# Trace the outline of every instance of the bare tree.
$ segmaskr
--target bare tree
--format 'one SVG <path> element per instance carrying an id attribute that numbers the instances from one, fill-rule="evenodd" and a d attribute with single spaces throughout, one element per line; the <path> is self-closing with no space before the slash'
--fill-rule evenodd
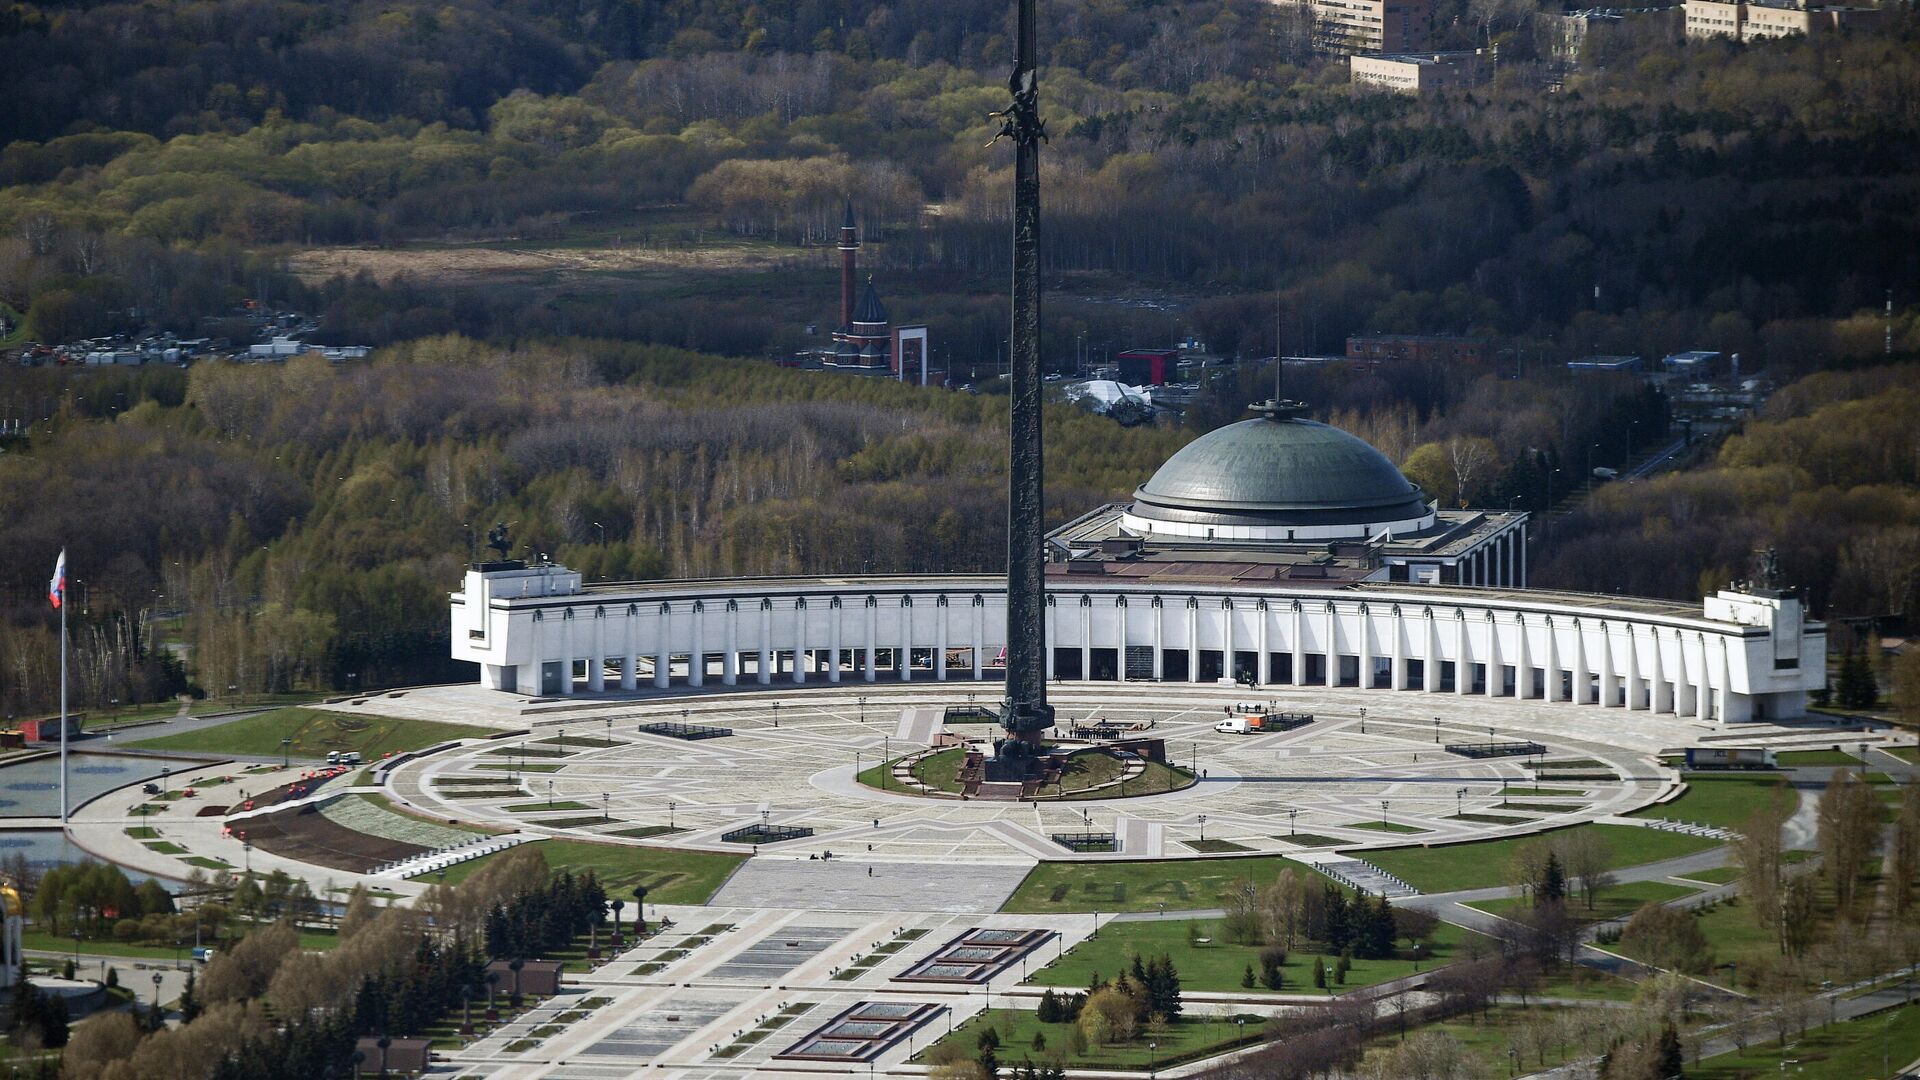
<path id="1" fill-rule="evenodd" d="M 1877 797 L 1856 770 L 1838 769 L 1833 774 L 1817 805 L 1818 844 L 1823 856 L 1823 870 L 1833 885 L 1836 905 L 1843 916 L 1851 917 L 1858 899 L 1858 888 L 1866 863 L 1876 852 L 1880 843 L 1879 804 Z"/>
<path id="2" fill-rule="evenodd" d="M 1591 911 L 1595 906 L 1599 893 L 1613 883 L 1614 879 L 1610 869 L 1611 851 L 1607 841 L 1594 830 L 1572 830 L 1562 835 L 1557 846 L 1560 858 L 1569 876 L 1577 882 L 1586 908 Z"/>

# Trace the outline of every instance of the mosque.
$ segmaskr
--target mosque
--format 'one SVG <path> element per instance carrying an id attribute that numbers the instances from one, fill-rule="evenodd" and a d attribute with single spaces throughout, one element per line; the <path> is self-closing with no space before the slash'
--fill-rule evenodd
<path id="1" fill-rule="evenodd" d="M 1660 713 L 1724 722 L 1796 717 L 1825 679 L 1825 627 L 1807 618 L 1797 595 L 1768 581 L 1718 593 L 1699 604 L 1529 589 L 1525 513 L 1439 509 L 1379 451 L 1350 434 L 1306 418 L 1298 402 L 1274 400 L 1257 404 L 1253 418 L 1212 431 L 1173 454 L 1125 504 L 1095 507 L 1047 535 L 1046 670 L 1050 679 L 1355 688 L 1379 692 L 1491 696 Z M 477 663 L 484 688 L 531 695 L 613 694 L 638 688 L 998 679 L 1005 646 L 1005 579 L 987 575 L 880 575 L 590 584 L 565 566 L 507 561 L 473 564 L 451 602 L 453 658 Z"/>

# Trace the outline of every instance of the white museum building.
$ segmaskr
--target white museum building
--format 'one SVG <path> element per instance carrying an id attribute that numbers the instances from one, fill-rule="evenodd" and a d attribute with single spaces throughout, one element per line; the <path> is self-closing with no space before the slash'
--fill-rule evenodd
<path id="1" fill-rule="evenodd" d="M 1311 686 L 1525 698 L 1734 721 L 1796 717 L 1825 678 L 1825 631 L 1789 589 L 1725 590 L 1699 604 L 1526 589 L 1526 514 L 1437 508 L 1379 452 L 1355 436 L 1309 420 L 1291 403 L 1267 402 L 1257 417 L 1212 431 L 1175 453 L 1124 505 L 1100 507 L 1054 530 L 1048 537 L 1046 626 L 1049 678 Z M 642 687 L 998 679 L 1005 646 L 1005 580 L 985 575 L 807 577 L 589 584 L 570 568 L 509 561 L 473 564 L 451 602 L 452 656 L 478 665 L 483 687 L 530 695 L 602 694 Z"/>

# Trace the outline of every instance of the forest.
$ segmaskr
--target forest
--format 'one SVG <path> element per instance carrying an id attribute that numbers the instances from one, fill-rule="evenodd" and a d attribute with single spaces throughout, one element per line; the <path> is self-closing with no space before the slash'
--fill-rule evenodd
<path id="1" fill-rule="evenodd" d="M 862 0 L 709 4 L 629 0 L 472 0 L 436 5 L 227 0 L 194 5 L 16 4 L 0 15 L 0 296 L 39 341 L 154 325 L 194 333 L 245 297 L 268 297 L 323 314 L 326 340 L 379 344 L 453 330 L 489 340 L 581 334 L 760 358 L 808 343 L 802 328 L 832 307 L 823 241 L 852 192 L 869 245 L 863 254 L 957 366 L 991 364 L 1004 331 L 996 297 L 1006 265 L 1008 150 L 989 144 L 1007 58 L 1006 5 L 969 2 L 905 8 Z M 1499 48 L 1499 76 L 1487 87 L 1420 100 L 1353 90 L 1341 61 L 1305 52 L 1287 10 L 1253 0 L 1149 4 L 1065 0 L 1045 5 L 1046 258 L 1056 294 L 1046 351 L 1062 362 L 1082 343 L 1121 348 L 1191 332 L 1228 355 L 1337 351 L 1350 332 L 1484 332 L 1545 358 L 1717 347 L 1791 376 L 1874 351 L 1887 289 L 1896 289 L 1903 342 L 1917 339 L 1904 289 L 1919 278 L 1920 18 L 1908 13 L 1884 34 L 1738 45 L 1681 41 L 1671 18 L 1595 36 L 1575 66 L 1552 58 L 1546 19 L 1519 0 L 1439 4 L 1443 44 Z M 288 272 L 292 255 L 326 247 L 543 244 L 688 253 L 729 245 L 763 260 L 761 274 L 582 275 L 538 288 Z M 1141 311 L 1093 301 L 1134 290 L 1167 295 L 1171 306 Z"/>
<path id="2" fill-rule="evenodd" d="M 995 571 L 1004 564 L 1005 399 L 805 372 L 651 346 L 572 339 L 502 346 L 449 335 L 388 347 L 369 362 L 335 365 L 311 354 L 281 365 L 216 364 L 107 373 L 43 370 L 13 376 L 55 402 L 44 436 L 0 454 L 0 543 L 17 556 L 0 566 L 0 709 L 25 715 L 52 707 L 57 691 L 57 623 L 43 595 L 55 553 L 68 550 L 74 701 L 82 710 L 173 695 L 399 684 L 464 677 L 448 660 L 445 598 L 496 520 L 512 523 L 518 556 L 548 555 L 600 581 L 750 574 Z M 1910 613 L 1920 581 L 1920 446 L 1908 420 L 1920 406 L 1920 365 L 1906 363 L 1816 374 L 1782 389 L 1755 420 L 1691 471 L 1599 488 L 1573 512 L 1554 513 L 1592 453 L 1618 462 L 1634 432 L 1655 436 L 1665 421 L 1662 399 L 1628 378 L 1503 379 L 1484 373 L 1390 380 L 1335 368 L 1287 384 L 1323 417 L 1374 442 L 1441 503 L 1534 510 L 1533 584 L 1690 599 L 1747 574 L 1753 550 L 1771 544 L 1816 613 L 1862 616 Z M 1126 496 L 1195 434 L 1236 418 L 1263 387 L 1252 369 L 1194 406 L 1187 426 L 1126 428 L 1067 404 L 1050 405 L 1046 419 L 1049 523 Z"/>
<path id="3" fill-rule="evenodd" d="M 1004 92 L 1009 6 L 971 1 L 907 8 L 865 0 L 451 0 L 442 4 L 210 0 L 195 4 L 15 3 L 0 12 L 0 314 L 23 314 L 15 342 L 155 329 L 241 338 L 246 298 L 319 314 L 317 341 L 382 345 L 370 362 L 91 371 L 7 369 L 0 416 L 32 420 L 32 436 L 0 445 L 0 708 L 22 714 L 50 708 L 58 653 L 42 589 L 55 553 L 69 549 L 79 707 L 201 693 L 448 679 L 444 597 L 492 521 L 511 521 L 523 546 L 605 579 L 748 573 L 986 570 L 1001 564 L 1004 399 L 821 377 L 761 362 L 805 344 L 833 302 L 831 231 L 852 194 L 872 269 L 896 311 L 933 325 L 935 356 L 987 387 L 1004 341 L 1009 151 L 990 140 Z M 1629 20 L 1567 60 L 1545 15 L 1524 0 L 1452 0 L 1438 4 L 1439 46 L 1498 48 L 1498 75 L 1486 86 L 1417 99 L 1354 90 L 1340 60 L 1312 55 L 1296 14 L 1257 0 L 1049 0 L 1043 30 L 1048 361 L 1196 335 L 1227 357 L 1338 351 L 1350 332 L 1474 332 L 1496 339 L 1492 362 L 1288 370 L 1286 392 L 1378 446 L 1443 504 L 1522 507 L 1539 515 L 1535 584 L 1689 598 L 1744 574 L 1754 548 L 1772 544 L 1817 611 L 1841 617 L 1906 614 L 1914 601 L 1913 367 L 1890 362 L 1920 352 L 1912 284 L 1920 280 L 1920 16 L 1904 12 L 1884 33 L 1753 44 L 1683 41 L 1672 18 Z M 1617 465 L 1669 432 L 1667 402 L 1627 377 L 1567 378 L 1558 361 L 1595 352 L 1659 355 L 1694 346 L 1733 352 L 1786 389 L 1698 470 L 1599 490 L 1570 514 L 1547 514 L 1594 465 Z M 1208 384 L 1177 426 L 1127 429 L 1059 403 L 1048 414 L 1051 518 L 1125 496 L 1178 446 L 1271 392 L 1271 366 L 1242 363 Z M 621 255 L 608 269 L 504 280 L 419 273 L 313 272 L 315 255 L 359 251 L 398 260 L 531 251 Z"/>

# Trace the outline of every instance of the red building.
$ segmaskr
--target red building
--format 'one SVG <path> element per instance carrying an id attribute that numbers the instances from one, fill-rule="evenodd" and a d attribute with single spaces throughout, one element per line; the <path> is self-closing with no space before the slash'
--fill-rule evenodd
<path id="1" fill-rule="evenodd" d="M 1114 359 L 1119 371 L 1120 382 L 1135 386 L 1152 385 L 1164 385 L 1174 377 L 1180 354 L 1178 349 L 1131 349 L 1117 354 Z"/>

